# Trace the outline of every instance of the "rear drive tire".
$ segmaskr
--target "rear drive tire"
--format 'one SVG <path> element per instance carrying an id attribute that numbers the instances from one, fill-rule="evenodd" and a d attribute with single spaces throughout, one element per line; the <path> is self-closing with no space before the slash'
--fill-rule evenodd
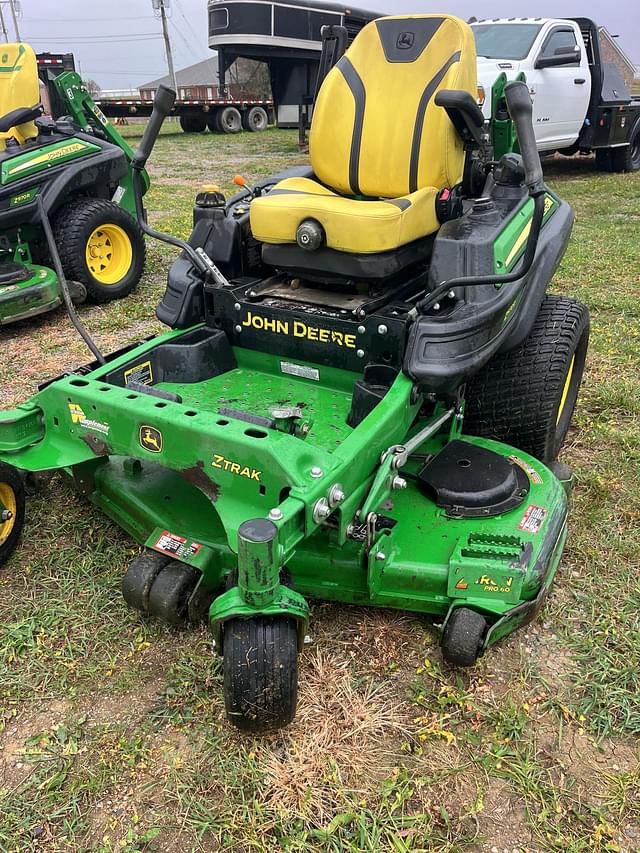
<path id="1" fill-rule="evenodd" d="M 567 434 L 577 399 L 584 370 L 589 338 L 589 312 L 585 305 L 572 299 L 553 295 L 545 297 L 529 335 L 521 345 L 513 350 L 496 355 L 467 383 L 464 428 L 466 434 L 496 439 L 516 447 L 547 463 L 556 459 Z"/>
<path id="2" fill-rule="evenodd" d="M 262 107 L 254 106 L 245 112 L 242 117 L 242 124 L 245 130 L 252 132 L 262 132 L 268 128 L 268 114 Z"/>
<path id="3" fill-rule="evenodd" d="M 289 618 L 260 616 L 249 619 L 232 619 L 224 624 L 223 641 L 224 665 L 224 692 L 227 717 L 239 730 L 256 733 L 264 733 L 278 729 L 291 722 L 295 714 L 297 702 L 297 628 L 295 620 Z"/>
<path id="4" fill-rule="evenodd" d="M 80 282 L 86 289 L 89 299 L 99 304 L 126 297 L 133 291 L 139 282 L 144 268 L 146 252 L 143 234 L 136 220 L 126 211 L 113 202 L 101 199 L 77 199 L 66 205 L 59 211 L 54 224 L 54 235 L 66 277 Z"/>
<path id="5" fill-rule="evenodd" d="M 458 607 L 451 614 L 444 630 L 441 642 L 442 655 L 446 662 L 455 666 L 468 667 L 475 663 L 480 653 L 487 626 L 486 620 L 480 613 L 465 607 Z"/>
<path id="6" fill-rule="evenodd" d="M 18 470 L 0 461 L 0 513 L 10 513 L 10 517 L 6 517 L 3 522 L 0 514 L 0 566 L 4 565 L 16 549 L 24 525 L 25 511 L 25 492 L 23 480 Z"/>
<path id="7" fill-rule="evenodd" d="M 224 107 L 219 113 L 218 122 L 222 132 L 229 134 L 234 134 L 239 133 L 242 129 L 242 117 L 238 109 L 234 107 Z"/>

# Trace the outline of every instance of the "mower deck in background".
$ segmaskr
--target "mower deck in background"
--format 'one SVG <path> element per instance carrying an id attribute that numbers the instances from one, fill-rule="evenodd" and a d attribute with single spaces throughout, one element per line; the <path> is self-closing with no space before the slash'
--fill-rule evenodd
<path id="1" fill-rule="evenodd" d="M 43 118 L 35 55 L 27 44 L 5 45 L 8 60 L 0 74 L 0 326 L 56 309 L 65 299 L 54 261 L 56 251 L 46 238 L 45 216 L 49 221 L 64 274 L 69 281 L 70 298 L 77 303 L 88 297 L 97 303 L 127 296 L 136 286 L 144 269 L 145 249 L 142 233 L 136 219 L 130 165 L 133 151 L 96 107 L 78 75 L 70 70 L 55 79 L 54 84 L 67 115 L 56 120 Z M 149 187 L 146 174 L 142 184 L 143 192 Z"/>
<path id="2" fill-rule="evenodd" d="M 315 104 L 309 168 L 299 167 L 243 190 L 230 201 L 209 187 L 198 194 L 189 243 L 152 230 L 144 220 L 139 178 L 175 94 L 161 86 L 150 123 L 133 161 L 137 211 L 144 232 L 181 248 L 157 314 L 171 331 L 50 382 L 25 405 L 0 415 L 0 494 L 5 514 L 0 536 L 0 561 L 8 559 L 17 544 L 24 517 L 24 476 L 56 469 L 145 548 L 124 574 L 122 589 L 129 606 L 178 626 L 207 617 L 224 664 L 225 701 L 229 719 L 242 730 L 262 732 L 287 724 L 296 713 L 297 657 L 308 627 L 310 599 L 389 607 L 431 614 L 440 625 L 442 654 L 451 665 L 470 666 L 492 645 L 535 616 L 552 585 L 565 543 L 571 472 L 557 460 L 577 400 L 588 344 L 588 310 L 575 300 L 545 294 L 570 237 L 574 213 L 544 182 L 531 122 L 531 103 L 526 84 L 514 81 L 503 89 L 522 155 L 507 153 L 497 162 L 485 159 L 490 136 L 476 102 L 474 39 L 468 26 L 453 16 L 415 15 L 380 19 L 369 24 L 327 74 Z M 384 118 L 389 97 L 410 133 L 397 134 Z"/>

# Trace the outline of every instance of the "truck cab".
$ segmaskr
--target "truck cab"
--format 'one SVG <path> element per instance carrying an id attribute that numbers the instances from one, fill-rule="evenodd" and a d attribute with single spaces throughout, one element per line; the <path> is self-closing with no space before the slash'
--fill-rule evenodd
<path id="1" fill-rule="evenodd" d="M 480 98 L 486 119 L 491 117 L 491 89 L 497 77 L 504 72 L 510 80 L 524 72 L 533 100 L 533 122 L 539 151 L 552 151 L 570 148 L 578 141 L 588 112 L 591 96 L 592 80 L 587 53 L 579 24 L 572 20 L 523 18 L 519 19 L 484 20 L 472 24 L 478 56 L 478 77 Z"/>

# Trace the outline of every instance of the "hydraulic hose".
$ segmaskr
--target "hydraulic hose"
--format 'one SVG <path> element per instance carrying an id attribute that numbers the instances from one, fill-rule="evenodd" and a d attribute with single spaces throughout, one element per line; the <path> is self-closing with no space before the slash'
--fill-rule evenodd
<path id="1" fill-rule="evenodd" d="M 488 285 L 499 285 L 512 283 L 522 278 L 529 272 L 535 258 L 539 236 L 544 218 L 545 206 L 544 194 L 534 197 L 534 208 L 531 225 L 522 264 L 517 266 L 517 270 L 507 275 L 493 275 L 462 277 L 451 279 L 442 283 L 419 302 L 416 306 L 417 310 L 421 312 L 427 311 L 443 298 L 449 291 L 456 287 L 462 287 Z"/>
<path id="2" fill-rule="evenodd" d="M 65 307 L 71 321 L 81 337 L 98 362 L 103 365 L 107 362 L 77 314 L 70 295 L 67 282 L 62 265 L 48 215 L 44 207 L 41 196 L 37 196 L 37 203 L 41 221 L 54 267 L 59 283 Z"/>
<path id="3" fill-rule="evenodd" d="M 544 196 L 546 191 L 544 183 L 543 172 L 537 147 L 532 121 L 532 103 L 528 87 L 523 81 L 514 81 L 505 86 L 505 99 L 509 113 L 515 125 L 525 172 L 525 180 L 530 196 L 534 201 L 534 208 L 531 226 L 522 263 L 517 265 L 517 270 L 507 275 L 493 275 L 460 277 L 443 282 L 416 304 L 416 312 L 425 312 L 441 300 L 448 292 L 456 287 L 464 287 L 488 285 L 500 285 L 512 283 L 524 277 L 532 267 L 544 218 L 545 208 Z"/>

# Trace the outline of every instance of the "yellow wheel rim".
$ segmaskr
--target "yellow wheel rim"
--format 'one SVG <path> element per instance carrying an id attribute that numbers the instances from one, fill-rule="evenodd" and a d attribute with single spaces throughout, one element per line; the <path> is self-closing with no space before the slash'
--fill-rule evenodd
<path id="1" fill-rule="evenodd" d="M 87 267 L 96 281 L 107 286 L 118 284 L 127 274 L 131 266 L 133 258 L 133 249 L 130 238 L 120 226 L 113 224 L 104 224 L 94 230 L 87 241 L 85 254 Z"/>
<path id="2" fill-rule="evenodd" d="M 575 363 L 575 354 L 572 358 L 569 368 L 568 374 L 566 379 L 560 404 L 557 417 L 556 425 L 558 425 L 562 416 L 570 389 Z"/>
<path id="3" fill-rule="evenodd" d="M 0 547 L 8 540 L 15 525 L 17 508 L 15 492 L 7 483 L 0 482 L 0 512 L 5 511 L 11 512 L 11 518 L 4 522 L 0 522 Z"/>

